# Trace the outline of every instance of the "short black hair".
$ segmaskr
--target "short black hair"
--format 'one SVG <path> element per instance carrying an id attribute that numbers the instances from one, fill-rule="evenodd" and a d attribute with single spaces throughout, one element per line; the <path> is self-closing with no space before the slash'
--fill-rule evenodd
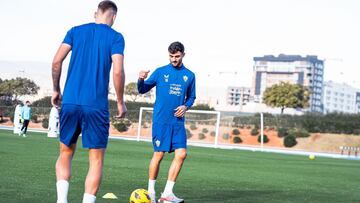
<path id="1" fill-rule="evenodd" d="M 171 43 L 169 47 L 168 46 L 168 51 L 172 54 L 174 54 L 179 51 L 179 52 L 184 53 L 185 49 L 183 44 L 180 42 L 176 41 L 176 42 Z"/>
<path id="2" fill-rule="evenodd" d="M 26 101 L 25 103 L 30 103 L 30 101 Z"/>
<path id="3" fill-rule="evenodd" d="M 100 12 L 104 12 L 103 13 L 109 9 L 112 9 L 116 14 L 117 12 L 117 7 L 115 3 L 109 0 L 103 0 L 105 1 L 101 1 L 98 6 L 98 9 L 102 11 Z"/>

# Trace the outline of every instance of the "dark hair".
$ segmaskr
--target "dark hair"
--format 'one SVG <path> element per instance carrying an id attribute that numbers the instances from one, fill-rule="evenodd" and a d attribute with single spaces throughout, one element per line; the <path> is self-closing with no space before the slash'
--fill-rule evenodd
<path id="1" fill-rule="evenodd" d="M 26 101 L 25 103 L 30 103 L 30 101 Z"/>
<path id="2" fill-rule="evenodd" d="M 176 42 L 171 43 L 169 47 L 168 46 L 168 51 L 172 54 L 174 54 L 179 51 L 179 52 L 184 53 L 185 49 L 183 44 L 180 42 L 176 41 Z"/>
<path id="3" fill-rule="evenodd" d="M 103 0 L 105 1 L 101 1 L 98 6 L 98 9 L 102 11 L 100 12 L 104 12 L 103 13 L 109 9 L 112 9 L 116 14 L 117 12 L 117 7 L 115 3 L 109 0 Z"/>

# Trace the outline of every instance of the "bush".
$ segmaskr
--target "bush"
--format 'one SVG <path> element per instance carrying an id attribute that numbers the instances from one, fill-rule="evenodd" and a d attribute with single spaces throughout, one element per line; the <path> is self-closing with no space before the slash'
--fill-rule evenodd
<path id="1" fill-rule="evenodd" d="M 251 135 L 255 136 L 259 134 L 259 132 L 257 128 L 253 128 L 250 133 Z"/>
<path id="2" fill-rule="evenodd" d="M 289 134 L 290 134 L 298 138 L 301 137 L 309 137 L 310 135 L 310 134 L 307 130 L 303 129 L 294 129 L 292 130 L 291 130 Z"/>
<path id="3" fill-rule="evenodd" d="M 289 135 L 288 129 L 286 128 L 278 128 L 277 132 L 278 130 L 278 137 L 281 137 L 279 138 L 284 137 L 285 137 Z"/>
<path id="4" fill-rule="evenodd" d="M 195 124 L 191 124 L 190 127 L 191 130 L 196 130 L 197 128 Z"/>
<path id="5" fill-rule="evenodd" d="M 46 129 L 48 128 L 49 118 L 48 117 L 44 117 L 42 121 L 42 127 Z"/>
<path id="6" fill-rule="evenodd" d="M 296 137 L 292 135 L 288 135 L 290 136 L 286 136 L 284 139 L 284 146 L 287 147 L 292 147 L 296 145 L 297 144 Z"/>
<path id="7" fill-rule="evenodd" d="M 11 122 L 13 123 L 14 121 L 14 113 L 10 113 L 9 116 Z M 14 109 L 15 109 L 15 108 L 14 107 Z"/>
<path id="8" fill-rule="evenodd" d="M 144 122 L 142 125 L 142 126 L 144 129 L 149 128 L 149 124 L 148 126 L 147 122 Z"/>
<path id="9" fill-rule="evenodd" d="M 222 139 L 228 140 L 230 136 L 229 133 L 224 133 L 222 137 L 224 138 Z"/>
<path id="10" fill-rule="evenodd" d="M 267 130 L 275 130 L 275 127 L 271 126 L 267 128 L 269 129 Z"/>
<path id="11" fill-rule="evenodd" d="M 152 103 L 140 102 L 126 101 L 125 103 L 128 110 L 125 117 L 133 123 L 135 123 L 139 121 L 139 113 L 140 107 L 153 107 L 153 105 Z M 109 107 L 110 117 L 111 117 L 115 116 L 118 112 L 117 107 L 117 102 L 114 100 L 109 99 Z M 153 112 L 145 111 L 143 111 L 143 121 L 150 120 L 152 120 L 151 119 Z"/>
<path id="12" fill-rule="evenodd" d="M 35 114 L 31 116 L 31 121 L 35 123 L 36 123 L 40 122 L 38 120 L 38 116 Z"/>
<path id="13" fill-rule="evenodd" d="M 234 137 L 233 138 L 233 142 L 236 143 L 242 143 L 242 139 L 240 137 L 236 136 Z"/>
<path id="14" fill-rule="evenodd" d="M 205 139 L 206 137 L 204 133 L 199 133 L 198 135 L 198 139 L 201 140 Z"/>
<path id="15" fill-rule="evenodd" d="M 186 133 L 187 139 L 191 138 L 193 136 L 189 129 L 186 129 Z"/>
<path id="16" fill-rule="evenodd" d="M 120 132 L 124 132 L 127 131 L 129 126 L 131 126 L 131 121 L 127 119 L 121 119 L 119 120 L 115 119 L 117 120 L 113 119 L 111 123 L 116 130 Z"/>
<path id="17" fill-rule="evenodd" d="M 360 135 L 360 129 L 355 129 L 353 132 L 354 135 Z"/>
<path id="18" fill-rule="evenodd" d="M 202 131 L 202 132 L 206 134 L 207 133 L 209 132 L 207 128 L 203 128 Z"/>
<path id="19" fill-rule="evenodd" d="M 264 143 L 268 143 L 269 141 L 269 139 L 267 135 L 265 133 L 263 136 L 263 141 Z M 261 143 L 261 135 L 259 135 L 257 140 L 258 140 L 259 143 Z"/>
<path id="20" fill-rule="evenodd" d="M 215 137 L 216 136 L 216 132 L 215 131 L 211 131 L 213 132 L 210 132 L 210 136 Z"/>
<path id="21" fill-rule="evenodd" d="M 232 130 L 232 134 L 235 135 L 240 135 L 240 131 L 236 128 Z"/>

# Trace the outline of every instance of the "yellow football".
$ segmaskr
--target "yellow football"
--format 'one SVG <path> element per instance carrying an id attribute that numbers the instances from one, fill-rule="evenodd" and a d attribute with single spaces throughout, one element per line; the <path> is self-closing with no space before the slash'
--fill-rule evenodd
<path id="1" fill-rule="evenodd" d="M 310 153 L 309 158 L 310 160 L 314 160 L 315 159 L 315 155 L 311 154 Z"/>
<path id="2" fill-rule="evenodd" d="M 143 189 L 138 189 L 134 190 L 131 194 L 130 199 L 130 203 L 149 203 L 151 202 L 150 197 L 147 190 Z"/>

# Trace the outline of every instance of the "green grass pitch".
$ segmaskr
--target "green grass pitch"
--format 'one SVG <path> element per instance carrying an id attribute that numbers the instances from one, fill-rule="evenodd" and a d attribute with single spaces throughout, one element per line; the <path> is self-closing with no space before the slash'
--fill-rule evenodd
<path id="1" fill-rule="evenodd" d="M 176 194 L 188 202 L 203 203 L 233 202 L 237 203 L 252 202 L 270 203 L 289 202 L 308 203 L 321 202 L 360 202 L 360 161 L 355 161 L 325 158 L 317 158 L 313 162 L 304 156 L 288 155 L 235 150 L 229 150 L 194 147 L 189 146 L 188 156 L 174 189 Z M 41 133 L 28 133 L 29 136 L 25 138 L 15 135 L 10 131 L 0 130 L 0 203 L 21 202 L 25 203 L 56 202 L 55 176 L 54 167 L 58 152 L 58 140 L 49 138 Z M 138 188 L 147 188 L 147 179 L 148 164 L 152 154 L 151 143 L 119 140 L 110 140 L 105 160 L 103 179 L 102 184 L 97 196 L 97 202 L 127 202 L 132 191 Z M 88 163 L 87 150 L 81 148 L 81 143 L 79 138 L 78 148 L 73 161 L 72 178 L 70 182 L 69 202 L 81 202 L 84 188 L 84 179 L 86 175 Z M 166 181 L 167 170 L 171 162 L 172 154 L 166 156 L 162 164 L 156 187 L 158 197 Z M 118 196 L 119 200 L 108 200 L 100 198 L 107 192 L 111 192 Z"/>

